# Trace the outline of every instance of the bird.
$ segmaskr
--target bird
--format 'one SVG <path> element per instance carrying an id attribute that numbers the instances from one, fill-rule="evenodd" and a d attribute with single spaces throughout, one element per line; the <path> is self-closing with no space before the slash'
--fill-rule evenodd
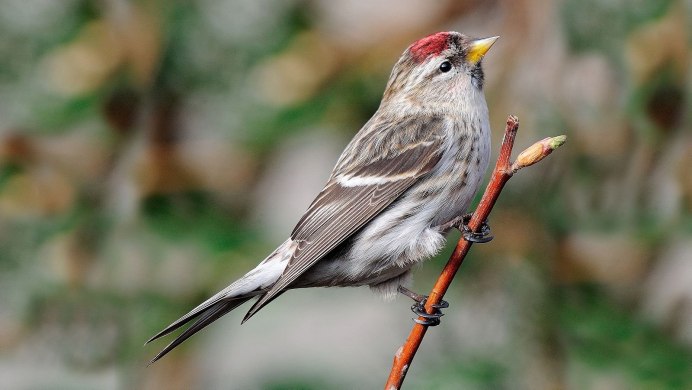
<path id="1" fill-rule="evenodd" d="M 453 31 L 433 33 L 408 46 L 393 67 L 378 109 L 350 141 L 339 158 L 327 182 L 295 226 L 287 239 L 253 269 L 150 338 L 147 344 L 175 331 L 187 324 L 191 324 L 152 359 L 151 365 L 190 337 L 229 312 L 251 299 L 257 298 L 243 319 L 242 324 L 269 303 L 288 290 L 297 288 L 367 286 L 387 299 L 392 299 L 400 292 L 415 294 L 405 287 L 410 281 L 413 267 L 436 254 L 444 247 L 447 233 L 453 228 L 463 228 L 465 214 L 487 170 L 491 149 L 489 115 L 483 91 L 484 77 L 481 60 L 499 37 L 475 38 Z M 483 241 L 482 237 L 470 234 L 467 239 Z"/>

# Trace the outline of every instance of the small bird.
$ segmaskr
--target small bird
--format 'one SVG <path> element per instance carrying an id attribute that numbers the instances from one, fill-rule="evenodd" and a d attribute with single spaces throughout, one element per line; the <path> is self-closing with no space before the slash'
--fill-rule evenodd
<path id="1" fill-rule="evenodd" d="M 498 37 L 474 39 L 457 32 L 440 32 L 418 40 L 407 48 L 393 68 L 378 110 L 349 143 L 339 158 L 327 183 L 291 232 L 290 237 L 252 270 L 152 337 L 147 343 L 162 337 L 191 322 L 190 326 L 150 361 L 155 362 L 191 336 L 227 313 L 254 297 L 258 298 L 244 317 L 243 323 L 286 290 L 295 288 L 366 285 L 391 300 L 400 291 L 405 292 L 414 265 L 437 254 L 445 244 L 445 236 L 453 227 L 464 228 L 464 214 L 475 194 L 487 169 L 490 153 L 490 130 L 487 106 L 483 92 L 484 74 L 481 65 L 482 59 Z"/>

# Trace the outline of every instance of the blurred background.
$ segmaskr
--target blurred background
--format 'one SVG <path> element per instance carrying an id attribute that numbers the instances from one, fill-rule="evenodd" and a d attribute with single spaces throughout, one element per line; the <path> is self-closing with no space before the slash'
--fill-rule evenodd
<path id="1" fill-rule="evenodd" d="M 406 389 L 692 389 L 692 123 L 689 1 L 663 0 L 462 1 L 384 0 L 362 2 L 239 0 L 162 1 L 6 0 L 0 6 L 0 388 L 7 389 L 283 389 L 380 388 L 388 375 L 392 358 L 412 327 L 409 299 L 385 303 L 364 288 L 293 290 L 241 327 L 242 308 L 230 314 L 151 367 L 145 364 L 166 342 L 141 346 L 151 335 L 254 266 L 283 240 L 325 181 L 342 148 L 378 106 L 390 69 L 408 44 L 430 33 L 452 29 L 479 37 L 501 35 L 484 62 L 495 154 L 509 113 L 521 119 L 516 151 L 546 136 L 568 134 L 568 143 L 541 164 L 521 172 L 508 184 L 490 218 L 495 240 L 490 244 L 474 246 L 446 298 L 451 304 L 441 326 L 429 332 L 408 374 Z M 416 272 L 415 291 L 428 292 L 459 234 L 451 236 L 448 250 Z"/>

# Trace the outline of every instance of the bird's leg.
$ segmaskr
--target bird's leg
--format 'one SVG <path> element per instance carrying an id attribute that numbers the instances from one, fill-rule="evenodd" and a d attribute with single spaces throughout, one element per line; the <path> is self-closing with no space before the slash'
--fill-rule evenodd
<path id="1" fill-rule="evenodd" d="M 468 226 L 468 222 L 470 221 L 472 214 L 467 214 L 457 217 L 441 226 L 448 229 L 454 227 L 461 231 L 463 237 L 466 240 L 473 243 L 485 243 L 490 241 L 494 238 L 490 233 L 490 228 L 487 221 L 483 221 L 480 231 L 477 233 L 472 231 Z"/>
<path id="2" fill-rule="evenodd" d="M 412 319 L 417 323 L 426 326 L 436 326 L 440 324 L 440 318 L 444 315 L 440 309 L 449 307 L 449 303 L 443 300 L 438 304 L 432 305 L 434 311 L 432 314 L 426 313 L 425 306 L 428 296 L 418 294 L 400 285 L 399 284 L 398 289 L 400 293 L 412 299 L 416 302 L 411 308 L 412 312 L 425 319 L 423 320 L 416 318 Z"/>

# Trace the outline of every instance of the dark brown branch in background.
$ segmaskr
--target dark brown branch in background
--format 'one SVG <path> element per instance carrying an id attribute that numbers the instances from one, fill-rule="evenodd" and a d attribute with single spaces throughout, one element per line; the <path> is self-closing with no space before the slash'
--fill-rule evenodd
<path id="1" fill-rule="evenodd" d="M 509 115 L 498 159 L 489 183 L 477 208 L 473 214 L 468 224 L 469 228 L 475 232 L 479 232 L 482 224 L 487 218 L 506 182 L 520 169 L 536 163 L 541 160 L 566 141 L 566 136 L 547 138 L 537 142 L 522 152 L 513 164 L 509 164 L 515 138 L 519 125 L 517 117 Z M 427 326 L 416 323 L 410 333 L 405 343 L 396 353 L 391 371 L 384 390 L 393 390 L 400 389 L 406 374 L 427 330 Z M 462 237 L 458 242 L 455 249 L 430 293 L 425 305 L 425 311 L 431 315 L 434 311 L 433 305 L 440 303 L 469 250 L 472 244 Z M 425 321 L 421 316 L 420 320 Z"/>

